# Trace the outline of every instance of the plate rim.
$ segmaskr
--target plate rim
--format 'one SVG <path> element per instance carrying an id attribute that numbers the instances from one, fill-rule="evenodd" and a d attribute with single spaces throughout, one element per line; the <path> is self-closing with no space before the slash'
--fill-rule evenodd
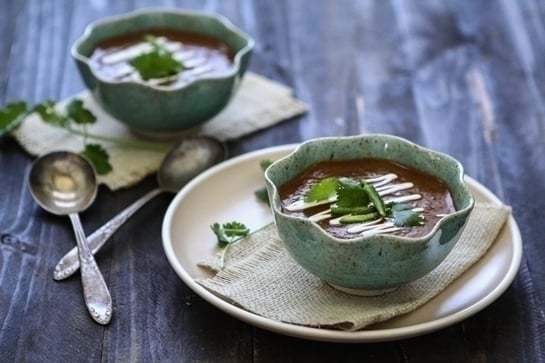
<path id="1" fill-rule="evenodd" d="M 479 312 L 488 306 L 503 294 L 511 284 L 518 272 L 522 258 L 522 242 L 520 229 L 511 213 L 505 226 L 509 230 L 510 240 L 513 252 L 509 266 L 500 282 L 482 298 L 470 306 L 439 318 L 411 325 L 401 327 L 381 329 L 369 329 L 350 332 L 295 325 L 269 319 L 234 305 L 214 294 L 199 284 L 195 280 L 177 259 L 169 233 L 173 215 L 177 206 L 186 195 L 203 181 L 221 171 L 254 158 L 281 152 L 288 153 L 301 144 L 284 144 L 255 150 L 231 158 L 205 171 L 191 181 L 179 191 L 169 205 L 164 217 L 162 227 L 162 242 L 163 250 L 170 265 L 181 280 L 195 293 L 212 305 L 231 316 L 251 325 L 280 334 L 309 340 L 346 343 L 382 342 L 403 339 L 430 333 L 457 323 Z M 476 189 L 492 202 L 500 204 L 501 200 L 492 192 L 476 180 L 466 175 L 466 180 L 472 189 Z"/>

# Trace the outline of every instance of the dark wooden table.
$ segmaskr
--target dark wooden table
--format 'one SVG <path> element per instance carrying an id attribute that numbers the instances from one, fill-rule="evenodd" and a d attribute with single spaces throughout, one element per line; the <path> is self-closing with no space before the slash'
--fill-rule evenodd
<path id="1" fill-rule="evenodd" d="M 160 231 L 163 215 L 173 196 L 161 195 L 138 213 L 114 236 L 114 242 L 98 255 L 99 263 L 112 292 L 116 317 L 107 327 L 95 324 L 84 309 L 79 275 L 62 282 L 54 282 L 50 274 L 55 263 L 74 242 L 68 219 L 49 215 L 37 206 L 28 191 L 26 177 L 32 158 L 10 136 L 0 141 L 0 362 L 53 362 L 98 361 L 140 362 L 161 361 L 206 362 L 349 362 L 364 361 L 457 362 L 545 362 L 545 220 L 545 2 L 536 0 L 466 1 L 279 1 L 150 1 L 121 1 L 3 0 L 0 4 L 0 104 L 22 99 L 32 104 L 45 99 L 64 99 L 84 89 L 68 49 L 90 21 L 150 5 L 164 5 L 221 12 L 257 40 L 250 70 L 293 87 L 296 97 L 309 104 L 307 114 L 229 143 L 231 156 L 274 145 L 297 142 L 318 136 L 358 134 L 372 132 L 391 133 L 455 156 L 464 164 L 467 172 L 511 206 L 522 233 L 524 252 L 522 263 L 514 282 L 500 298 L 480 312 L 459 323 L 430 334 L 398 341 L 361 344 L 337 344 L 292 338 L 262 330 L 228 316 L 194 294 L 175 274 L 163 254 Z M 86 231 L 91 232 L 156 184 L 153 176 L 133 187 L 113 192 L 101 186 L 96 203 L 83 215 Z"/>

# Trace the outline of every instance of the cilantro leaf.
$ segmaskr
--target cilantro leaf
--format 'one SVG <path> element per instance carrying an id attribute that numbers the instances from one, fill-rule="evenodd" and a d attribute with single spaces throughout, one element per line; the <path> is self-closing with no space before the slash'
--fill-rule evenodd
<path id="1" fill-rule="evenodd" d="M 83 106 L 83 101 L 79 99 L 74 99 L 66 106 L 67 116 L 77 124 L 92 124 L 96 122 L 96 118 L 94 114 Z"/>
<path id="2" fill-rule="evenodd" d="M 362 183 L 353 179 L 347 178 L 340 178 L 338 181 L 338 185 L 336 191 L 338 197 L 337 202 L 337 206 L 346 208 L 361 207 L 366 207 L 369 203 L 370 200 L 367 191 L 363 187 Z"/>
<path id="3" fill-rule="evenodd" d="M 314 184 L 310 187 L 309 191 L 305 194 L 304 201 L 307 202 L 315 202 L 319 201 L 326 200 L 335 195 L 338 183 L 338 179 L 334 177 L 325 178 Z"/>
<path id="4" fill-rule="evenodd" d="M 67 127 L 70 123 L 69 118 L 57 111 L 55 107 L 55 102 L 51 100 L 46 100 L 34 106 L 33 111 L 39 114 L 43 121 L 53 126 L 62 127 Z"/>
<path id="5" fill-rule="evenodd" d="M 418 226 L 422 224 L 424 218 L 422 214 L 413 211 L 411 206 L 406 204 L 398 203 L 391 206 L 391 217 L 392 215 L 394 225 L 400 227 L 409 227 Z"/>
<path id="6" fill-rule="evenodd" d="M 216 236 L 220 246 L 224 246 L 233 242 L 249 234 L 249 229 L 242 223 L 236 221 L 232 221 L 220 225 L 219 223 L 213 223 L 210 227 Z"/>
<path id="7" fill-rule="evenodd" d="M 270 204 L 267 188 L 264 186 L 254 191 L 254 195 L 255 195 L 257 199 L 265 203 Z"/>
<path id="8" fill-rule="evenodd" d="M 7 104 L 0 112 L 0 137 L 8 133 L 15 128 L 22 122 L 27 111 L 27 106 L 25 102 L 20 101 Z"/>
<path id="9" fill-rule="evenodd" d="M 268 159 L 264 159 L 260 161 L 260 167 L 263 172 L 274 162 Z"/>
<path id="10" fill-rule="evenodd" d="M 129 61 L 129 64 L 133 66 L 138 72 L 143 80 L 148 80 L 154 78 L 161 78 L 171 76 L 181 72 L 184 68 L 181 62 L 175 59 L 170 52 L 161 45 L 157 43 L 156 38 L 152 36 L 148 36 L 144 38 L 153 46 L 153 50 L 150 52 L 142 54 Z"/>
<path id="11" fill-rule="evenodd" d="M 87 144 L 81 154 L 85 156 L 94 166 L 97 174 L 101 175 L 106 174 L 112 170 L 112 166 L 109 162 L 109 156 L 107 152 L 101 145 L 97 144 Z"/>

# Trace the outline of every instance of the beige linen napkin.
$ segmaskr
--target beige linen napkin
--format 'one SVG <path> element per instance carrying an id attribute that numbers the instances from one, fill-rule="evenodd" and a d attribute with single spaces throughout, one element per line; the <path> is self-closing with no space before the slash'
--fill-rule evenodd
<path id="1" fill-rule="evenodd" d="M 268 226 L 231 246 L 227 252 L 225 267 L 212 277 L 196 281 L 213 292 L 249 311 L 273 320 L 311 327 L 326 327 L 352 331 L 361 329 L 371 324 L 389 319 L 395 316 L 409 312 L 421 306 L 438 294 L 483 256 L 495 240 L 510 213 L 510 207 L 489 203 L 476 205 L 462 234 L 461 238 L 447 257 L 436 269 L 419 279 L 382 296 L 368 297 L 353 296 L 335 290 L 297 265 L 286 252 L 277 236 L 274 224 Z M 218 260 L 204 261 L 201 266 L 218 271 Z"/>
<path id="2" fill-rule="evenodd" d="M 238 91 L 229 105 L 219 114 L 200 128 L 191 131 L 197 133 L 214 136 L 224 141 L 242 136 L 257 130 L 269 127 L 279 122 L 306 112 L 306 105 L 294 98 L 290 88 L 251 72 L 247 72 Z M 164 151 L 152 151 L 129 147 L 120 147 L 112 143 L 100 142 L 108 151 L 113 171 L 98 178 L 100 183 L 104 183 L 113 190 L 132 185 L 156 171 L 164 155 Z M 71 134 L 62 129 L 44 124 L 36 114 L 29 116 L 13 134 L 16 139 L 28 153 L 38 156 L 52 151 L 63 150 L 80 151 L 84 148 L 82 138 Z M 97 117 L 97 122 L 88 129 L 90 133 L 125 139 L 139 139 L 130 130 L 100 108 L 88 91 L 84 91 L 70 98 L 79 98 Z M 62 108 L 70 100 L 66 100 L 60 103 Z M 164 143 L 164 150 L 171 143 Z"/>

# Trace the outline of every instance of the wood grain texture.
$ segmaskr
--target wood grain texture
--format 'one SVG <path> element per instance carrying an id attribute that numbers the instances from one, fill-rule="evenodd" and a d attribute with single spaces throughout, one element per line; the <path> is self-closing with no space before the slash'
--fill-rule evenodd
<path id="1" fill-rule="evenodd" d="M 198 297 L 176 276 L 163 254 L 160 233 L 163 215 L 173 196 L 160 196 L 135 215 L 112 239 L 96 257 L 113 296 L 115 315 L 108 327 L 96 325 L 85 311 L 78 274 L 60 283 L 50 278 L 54 264 L 75 243 L 68 219 L 47 214 L 33 202 L 25 182 L 31 159 L 12 138 L 0 140 L 0 362 L 86 361 L 91 362 L 353 362 L 370 361 L 415 362 L 545 362 L 545 260 L 543 211 L 545 207 L 545 38 L 545 2 L 537 0 L 459 1 L 422 0 L 356 1 L 148 0 L 105 1 L 20 0 L 0 2 L 0 103 L 23 99 L 30 103 L 68 97 L 84 88 L 70 55 L 70 47 L 90 21 L 148 6 L 167 6 L 220 12 L 257 40 L 250 70 L 292 87 L 297 97 L 309 105 L 306 115 L 228 143 L 232 156 L 269 146 L 302 141 L 314 137 L 378 132 L 395 134 L 454 156 L 463 163 L 467 172 L 511 206 L 524 240 L 524 260 L 514 283 L 495 303 L 463 322 L 431 334 L 405 340 L 372 344 L 338 344 L 308 341 L 271 333 L 233 319 Z M 101 187 L 96 203 L 81 215 L 87 234 L 157 184 L 152 176 L 135 187 L 114 192 Z"/>

